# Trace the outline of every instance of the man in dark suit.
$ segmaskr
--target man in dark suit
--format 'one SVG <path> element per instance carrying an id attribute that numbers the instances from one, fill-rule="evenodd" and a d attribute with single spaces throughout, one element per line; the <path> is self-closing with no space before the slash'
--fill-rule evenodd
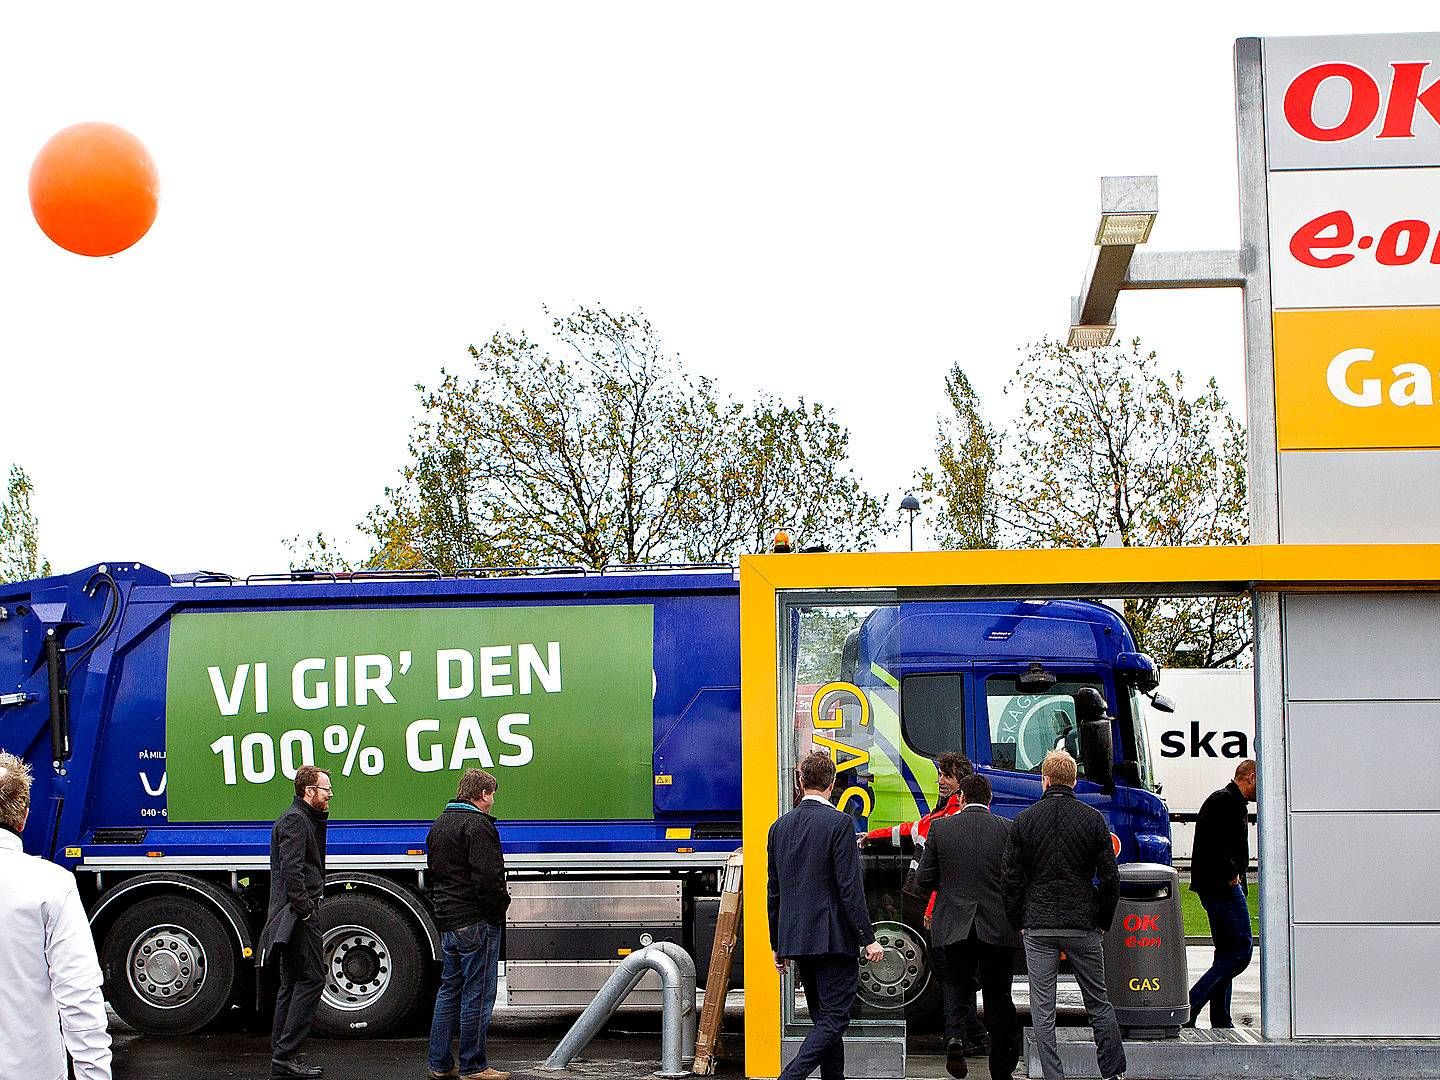
<path id="1" fill-rule="evenodd" d="M 1007 1080 L 1018 1064 L 1020 1047 L 1018 1020 L 1011 993 L 1015 954 L 1021 940 L 1006 914 L 1002 886 L 1003 860 L 1011 828 L 1011 823 L 990 813 L 991 785 L 983 775 L 971 774 L 958 781 L 960 812 L 932 823 L 916 879 L 922 893 L 936 892 L 931 934 L 932 946 L 944 949 L 946 976 L 965 998 L 973 998 L 978 975 L 984 1006 L 984 1023 L 990 1037 L 989 1063 L 992 1080 Z M 963 1041 L 951 1038 L 947 1045 L 947 1070 L 957 1078 L 967 1074 Z"/>
<path id="2" fill-rule="evenodd" d="M 819 1067 L 822 1080 L 844 1080 L 844 1035 L 858 991 L 858 953 L 863 946 L 867 960 L 874 963 L 883 957 L 866 910 L 860 859 L 851 818 L 835 809 L 830 800 L 835 781 L 835 766 L 827 752 L 813 751 L 800 762 L 801 801 L 772 825 L 768 839 L 768 907 L 769 929 L 776 968 L 783 973 L 793 960 L 806 997 L 813 1027 L 781 1076 L 781 1080 L 803 1080 Z"/>
<path id="3" fill-rule="evenodd" d="M 1256 761 L 1247 759 L 1239 763 L 1232 782 L 1207 797 L 1198 814 L 1192 854 L 1191 889 L 1198 894 L 1209 918 L 1214 948 L 1214 961 L 1189 992 L 1191 1011 L 1187 1026 L 1195 1025 L 1204 1006 L 1209 1003 L 1211 1028 L 1233 1028 L 1230 1008 L 1233 979 L 1248 967 L 1254 953 L 1246 886 L 1249 858 L 1248 827 L 1248 803 L 1256 797 Z"/>
<path id="4" fill-rule="evenodd" d="M 307 1064 L 299 1052 L 311 1028 L 324 985 L 323 936 L 317 911 L 324 891 L 327 809 L 333 793 L 329 773 L 310 764 L 297 769 L 295 783 L 296 798 L 273 826 L 270 857 L 271 871 L 268 915 L 261 939 L 262 957 L 272 953 L 279 968 L 279 985 L 272 1028 L 272 1077 L 316 1078 L 323 1074 L 320 1066 Z"/>

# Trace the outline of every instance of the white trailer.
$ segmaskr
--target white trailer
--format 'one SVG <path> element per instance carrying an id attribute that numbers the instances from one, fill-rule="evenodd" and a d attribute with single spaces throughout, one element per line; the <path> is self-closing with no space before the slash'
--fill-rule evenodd
<path id="1" fill-rule="evenodd" d="M 1163 669 L 1159 691 L 1176 704 L 1173 715 L 1150 709 L 1147 714 L 1148 741 L 1153 769 L 1171 813 L 1173 856 L 1176 866 L 1189 866 L 1196 815 L 1205 798 L 1231 780 L 1236 766 L 1241 759 L 1254 756 L 1254 671 L 1247 669 Z M 1253 808 L 1251 820 L 1251 851 L 1253 860 L 1256 848 Z"/>

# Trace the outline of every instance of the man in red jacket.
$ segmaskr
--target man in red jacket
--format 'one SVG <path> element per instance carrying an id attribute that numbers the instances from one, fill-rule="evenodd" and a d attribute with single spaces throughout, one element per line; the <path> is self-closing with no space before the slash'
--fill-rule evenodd
<path id="1" fill-rule="evenodd" d="M 960 805 L 957 790 L 960 781 L 976 771 L 968 758 L 962 753 L 944 752 L 936 760 L 938 779 L 938 796 L 935 809 L 916 821 L 908 821 L 892 827 L 873 830 L 856 839 L 863 849 L 868 843 L 889 841 L 904 852 L 912 853 L 911 872 L 917 869 L 932 822 L 959 813 Z M 964 1057 L 989 1053 L 988 1035 L 978 1019 L 974 992 L 966 998 L 954 982 L 946 978 L 946 960 L 943 949 L 931 948 L 928 954 L 933 974 L 940 982 L 942 988 L 944 1025 L 948 1051 L 958 1050 Z M 924 922 L 926 930 L 930 929 L 936 895 L 932 892 L 926 899 Z"/>
<path id="2" fill-rule="evenodd" d="M 936 759 L 939 795 L 935 810 L 915 821 L 907 821 L 892 827 L 871 830 L 858 839 L 863 848 L 869 841 L 888 840 L 907 852 L 915 850 L 915 864 L 918 865 L 919 851 L 914 849 L 922 848 L 932 821 L 958 812 L 956 793 L 960 779 L 973 773 L 973 766 L 965 754 L 945 752 Z"/>

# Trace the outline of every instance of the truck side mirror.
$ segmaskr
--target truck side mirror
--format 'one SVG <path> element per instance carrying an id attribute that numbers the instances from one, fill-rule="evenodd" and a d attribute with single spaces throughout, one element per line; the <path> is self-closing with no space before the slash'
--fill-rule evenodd
<path id="1" fill-rule="evenodd" d="M 1158 711 L 1163 713 L 1172 714 L 1175 712 L 1175 703 L 1165 695 L 1155 691 L 1151 696 L 1152 707 Z"/>
<path id="2" fill-rule="evenodd" d="M 1085 721 L 1080 724 L 1079 743 L 1080 755 L 1086 778 L 1107 789 L 1112 788 L 1114 783 L 1113 764 L 1113 737 L 1111 725 L 1108 720 Z"/>

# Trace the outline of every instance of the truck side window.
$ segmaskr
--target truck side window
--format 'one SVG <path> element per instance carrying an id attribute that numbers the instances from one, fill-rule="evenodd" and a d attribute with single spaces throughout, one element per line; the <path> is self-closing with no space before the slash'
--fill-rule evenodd
<path id="1" fill-rule="evenodd" d="M 1084 775 L 1083 764 L 1079 763 L 1078 731 L 1073 695 L 1080 687 L 1090 685 L 1104 693 L 1104 688 L 1099 682 L 1087 681 L 1060 682 L 1043 693 L 1021 693 L 1014 678 L 994 676 L 986 680 L 986 697 L 991 739 L 991 763 L 994 768 L 1036 773 L 1046 753 L 1053 749 L 1065 749 L 1076 759 L 1080 777 Z"/>
<path id="2" fill-rule="evenodd" d="M 909 675 L 902 679 L 900 699 L 902 735 L 907 745 L 918 752 L 932 758 L 945 751 L 965 752 L 964 703 L 964 675 L 943 673 Z"/>

